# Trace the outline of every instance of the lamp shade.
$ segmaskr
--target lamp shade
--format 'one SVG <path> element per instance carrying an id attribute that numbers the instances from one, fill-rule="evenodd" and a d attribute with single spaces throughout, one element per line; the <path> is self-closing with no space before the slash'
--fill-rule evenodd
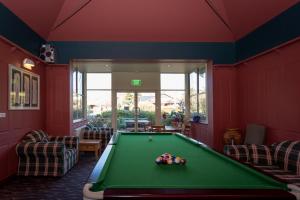
<path id="1" fill-rule="evenodd" d="M 23 61 L 23 67 L 27 69 L 31 69 L 29 70 L 33 69 L 31 68 L 35 66 L 34 62 L 30 59 L 29 58 L 25 58 Z"/>

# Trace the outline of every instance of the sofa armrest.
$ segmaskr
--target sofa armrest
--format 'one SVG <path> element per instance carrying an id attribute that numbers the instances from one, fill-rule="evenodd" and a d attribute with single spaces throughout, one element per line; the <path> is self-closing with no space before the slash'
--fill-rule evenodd
<path id="1" fill-rule="evenodd" d="M 17 155 L 21 157 L 24 156 L 44 157 L 64 157 L 65 155 L 65 146 L 63 143 L 55 142 L 46 142 L 48 143 L 42 142 L 39 142 L 35 143 L 21 143 L 17 144 L 16 149 Z"/>
<path id="2" fill-rule="evenodd" d="M 77 136 L 48 136 L 48 141 L 51 142 L 60 142 L 64 144 L 68 148 L 73 148 L 78 149 L 79 139 L 79 137 Z"/>
<path id="3" fill-rule="evenodd" d="M 224 148 L 224 154 L 236 159 L 240 161 L 247 162 L 251 161 L 250 160 L 250 158 L 249 151 L 247 145 L 225 145 Z"/>

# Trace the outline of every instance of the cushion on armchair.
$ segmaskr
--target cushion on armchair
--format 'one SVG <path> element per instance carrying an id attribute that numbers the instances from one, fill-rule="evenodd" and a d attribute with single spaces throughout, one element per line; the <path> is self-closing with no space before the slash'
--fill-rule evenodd
<path id="1" fill-rule="evenodd" d="M 64 144 L 67 148 L 78 148 L 79 138 L 76 136 L 48 136 L 48 141 L 51 142 L 60 142 Z"/>
<path id="2" fill-rule="evenodd" d="M 224 148 L 224 152 L 225 154 L 238 160 L 244 162 L 249 162 L 250 160 L 249 151 L 247 147 L 247 145 L 225 145 Z"/>
<path id="3" fill-rule="evenodd" d="M 44 156 L 51 157 L 49 156 L 63 157 L 65 154 L 65 146 L 63 143 L 51 142 L 46 143 L 40 142 L 36 142 L 38 143 L 19 143 L 16 148 L 17 154 L 20 156 L 24 155 L 27 156 Z"/>
<path id="4" fill-rule="evenodd" d="M 251 144 L 252 145 L 248 145 L 249 152 L 250 158 L 250 160 L 253 164 L 258 165 L 272 165 L 272 153 L 269 147 L 265 145 L 261 145 Z"/>
<path id="5" fill-rule="evenodd" d="M 45 131 L 39 130 L 34 130 L 29 132 L 23 137 L 22 142 L 39 142 L 44 141 L 42 142 L 47 142 L 47 137 L 48 137 L 47 133 L 43 132 Z"/>
<path id="6" fill-rule="evenodd" d="M 300 175 L 300 142 L 299 140 L 297 141 L 284 141 L 277 144 L 273 145 L 274 151 L 274 160 L 276 163 L 278 165 L 286 171 L 292 171 L 296 173 L 298 175 Z"/>

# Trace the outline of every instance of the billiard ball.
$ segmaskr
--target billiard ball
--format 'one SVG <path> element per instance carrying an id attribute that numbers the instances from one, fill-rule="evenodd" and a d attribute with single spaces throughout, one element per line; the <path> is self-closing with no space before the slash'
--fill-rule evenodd
<path id="1" fill-rule="evenodd" d="M 148 139 L 150 141 L 152 141 L 152 136 L 149 136 Z"/>
<path id="2" fill-rule="evenodd" d="M 179 164 L 181 160 L 181 158 L 180 157 L 176 157 L 174 161 L 176 164 Z"/>
<path id="3" fill-rule="evenodd" d="M 159 157 L 157 157 L 155 161 L 157 164 L 161 164 L 162 163 L 162 159 L 159 155 Z"/>
<path id="4" fill-rule="evenodd" d="M 186 163 L 186 159 L 181 159 L 180 162 L 180 164 L 185 165 Z"/>

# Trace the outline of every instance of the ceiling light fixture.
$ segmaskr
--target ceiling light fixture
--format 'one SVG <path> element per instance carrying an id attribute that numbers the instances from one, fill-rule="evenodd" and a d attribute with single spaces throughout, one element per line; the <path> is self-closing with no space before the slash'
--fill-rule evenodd
<path id="1" fill-rule="evenodd" d="M 32 69 L 33 66 L 34 68 L 35 64 L 31 59 L 27 58 L 26 57 L 23 61 L 23 67 L 30 70 Z"/>

